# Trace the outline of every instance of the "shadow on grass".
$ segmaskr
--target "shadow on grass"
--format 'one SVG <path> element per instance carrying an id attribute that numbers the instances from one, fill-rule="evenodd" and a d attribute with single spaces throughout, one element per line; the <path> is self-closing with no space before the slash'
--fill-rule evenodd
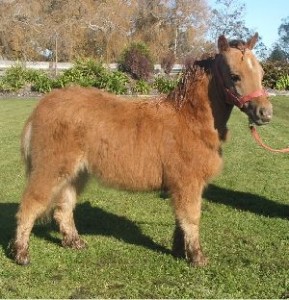
<path id="1" fill-rule="evenodd" d="M 209 201 L 212 202 L 227 205 L 242 211 L 246 211 L 254 213 L 260 215 L 272 218 L 278 218 L 289 219 L 289 205 L 278 203 L 274 201 L 255 194 L 230 190 L 222 188 L 212 184 L 208 186 L 204 193 L 203 197 Z"/>
<path id="2" fill-rule="evenodd" d="M 100 208 L 96 207 L 92 207 L 88 201 L 77 206 L 75 210 L 75 217 L 76 225 L 80 235 L 94 235 L 111 236 L 127 243 L 137 245 L 159 252 L 167 254 L 171 254 L 171 251 L 160 245 L 156 243 L 149 237 L 142 233 L 138 225 L 124 216 L 119 216 L 110 212 L 108 212 Z"/>
<path id="3" fill-rule="evenodd" d="M 7 248 L 9 243 L 11 239 L 14 234 L 16 226 L 16 221 L 15 216 L 18 208 L 18 204 L 14 203 L 0 203 L 0 244 L 7 255 Z"/>
<path id="4" fill-rule="evenodd" d="M 75 211 L 75 217 L 76 225 L 80 235 L 94 235 L 111 236 L 127 243 L 137 245 L 159 252 L 167 254 L 171 254 L 170 250 L 156 243 L 149 237 L 143 234 L 137 224 L 125 217 L 114 214 L 97 207 L 92 207 L 88 201 L 77 205 Z M 229 190 L 211 184 L 206 190 L 203 196 L 211 202 L 227 205 L 240 210 L 250 212 L 268 217 L 289 219 L 289 205 L 281 204 L 255 194 L 248 193 Z M 0 203 L 0 245 L 6 250 L 10 240 L 14 234 L 16 224 L 15 219 L 15 215 L 19 204 L 11 203 Z M 58 230 L 54 223 L 50 224 L 36 225 L 33 230 L 34 234 L 51 242 L 60 244 L 60 240 L 51 236 L 52 231 Z"/>
<path id="5" fill-rule="evenodd" d="M 156 243 L 149 237 L 142 233 L 139 227 L 132 221 L 125 217 L 114 214 L 97 207 L 92 207 L 88 201 L 77 205 L 74 213 L 76 225 L 80 235 L 94 235 L 111 236 L 127 243 L 137 245 L 159 252 L 166 254 L 171 254 L 172 251 Z M 1 229 L 0 234 L 0 245 L 7 251 L 8 244 L 14 235 L 16 226 L 15 217 L 18 207 L 18 205 L 14 203 L 0 203 L 0 225 Z M 48 241 L 55 243 L 60 244 L 60 239 L 53 237 L 50 233 L 53 231 L 59 231 L 56 225 L 53 221 L 48 224 L 36 224 L 33 229 L 33 234 Z M 9 256 L 8 252 L 5 253 Z"/>

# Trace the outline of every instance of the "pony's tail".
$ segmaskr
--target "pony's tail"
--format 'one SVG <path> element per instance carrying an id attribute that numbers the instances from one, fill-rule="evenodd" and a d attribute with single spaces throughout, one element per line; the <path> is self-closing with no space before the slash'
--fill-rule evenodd
<path id="1" fill-rule="evenodd" d="M 32 127 L 32 120 L 33 119 L 29 118 L 26 123 L 23 129 L 21 139 L 21 152 L 22 158 L 25 164 L 26 172 L 26 176 L 29 177 L 32 167 L 31 148 Z"/>

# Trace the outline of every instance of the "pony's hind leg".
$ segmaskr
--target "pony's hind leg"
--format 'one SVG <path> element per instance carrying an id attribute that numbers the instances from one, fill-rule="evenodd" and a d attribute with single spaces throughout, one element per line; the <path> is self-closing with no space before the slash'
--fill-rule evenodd
<path id="1" fill-rule="evenodd" d="M 203 266 L 207 264 L 207 258 L 203 255 L 200 244 L 199 235 L 199 227 L 201 212 L 201 195 L 203 188 L 200 184 L 195 184 L 185 188 L 185 189 L 173 194 L 173 202 L 175 211 L 176 221 L 176 227 L 174 232 L 173 243 L 173 254 L 177 257 L 185 257 L 192 265 L 199 266 Z"/>
<path id="2" fill-rule="evenodd" d="M 76 228 L 73 215 L 73 211 L 75 206 L 76 200 L 76 192 L 75 188 L 72 184 L 68 184 L 62 191 L 56 200 L 56 205 L 54 213 L 54 217 L 59 226 L 62 237 L 63 235 L 62 244 L 65 247 L 69 247 L 75 249 L 81 249 L 85 247 L 86 243 L 79 237 L 78 232 Z"/>
<path id="3" fill-rule="evenodd" d="M 21 265 L 25 265 L 29 263 L 29 240 L 32 228 L 37 218 L 38 218 L 47 212 L 50 208 L 52 204 L 54 195 L 61 189 L 63 182 L 53 180 L 53 179 L 48 176 L 41 176 L 32 176 L 30 177 L 23 195 L 16 217 L 17 221 L 17 225 L 15 237 L 12 241 L 10 245 L 11 253 L 17 263 Z"/>

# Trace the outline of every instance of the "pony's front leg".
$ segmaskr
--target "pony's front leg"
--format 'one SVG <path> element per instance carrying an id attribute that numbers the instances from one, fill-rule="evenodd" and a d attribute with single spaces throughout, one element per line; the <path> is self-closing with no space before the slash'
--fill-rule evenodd
<path id="1" fill-rule="evenodd" d="M 203 255 L 200 244 L 199 235 L 199 227 L 201 212 L 201 197 L 203 186 L 195 184 L 189 188 L 187 187 L 183 190 L 173 195 L 173 201 L 176 219 L 176 226 L 174 234 L 173 243 L 173 252 L 176 257 L 185 257 L 188 261 L 190 263 L 195 266 L 203 266 L 207 264 L 207 258 Z"/>

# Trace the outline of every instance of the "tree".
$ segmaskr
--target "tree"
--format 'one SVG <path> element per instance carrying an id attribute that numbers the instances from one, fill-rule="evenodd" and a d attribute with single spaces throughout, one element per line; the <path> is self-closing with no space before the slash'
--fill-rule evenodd
<path id="1" fill-rule="evenodd" d="M 244 17 L 246 8 L 245 4 L 241 3 L 236 0 L 216 0 L 216 8 L 213 9 L 211 13 L 210 30 L 210 34 L 213 39 L 217 40 L 218 36 L 223 34 L 229 38 L 235 38 L 240 39 L 245 37 L 249 35 L 249 29 L 245 25 Z"/>
<path id="2" fill-rule="evenodd" d="M 7 1 L 0 1 L 0 55 L 9 59 L 44 59 L 40 55 L 48 49 L 49 53 L 53 52 L 55 61 L 70 61 L 80 56 L 95 57 L 109 62 L 117 61 L 122 50 L 133 42 L 143 42 L 147 44 L 153 54 L 155 60 L 159 62 L 164 55 L 170 51 L 174 52 L 179 61 L 185 53 L 199 51 L 204 41 L 208 24 L 207 5 L 207 0 L 81 0 L 47 0 L 43 1 L 35 0 L 11 0 Z"/>
<path id="3" fill-rule="evenodd" d="M 207 30 L 208 8 L 206 0 L 174 0 L 170 1 L 156 0 L 138 0 L 138 11 L 136 15 L 134 37 L 137 40 L 143 40 L 146 44 L 150 46 L 151 50 L 155 55 L 156 60 L 160 61 L 168 52 L 173 52 L 176 59 L 180 60 L 184 56 L 189 52 L 191 52 L 196 44 L 204 39 Z"/>
<path id="4" fill-rule="evenodd" d="M 280 39 L 280 43 L 279 45 L 282 50 L 285 54 L 288 59 L 289 55 L 289 15 L 287 18 L 283 19 L 282 18 L 282 22 L 278 30 L 278 32 Z"/>
<path id="5" fill-rule="evenodd" d="M 19 0 L 20 1 L 14 1 L 4 2 L 0 4 L 1 18 L 1 31 L 2 51 L 4 55 L 11 58 L 30 59 L 38 54 L 35 48 L 35 38 L 42 30 L 42 25 L 39 21 L 41 6 L 38 1 L 34 0 L 28 2 Z"/>
<path id="6" fill-rule="evenodd" d="M 217 40 L 218 36 L 223 34 L 230 39 L 239 39 L 246 40 L 250 37 L 255 33 L 252 29 L 250 29 L 246 26 L 244 17 L 246 12 L 246 4 L 242 3 L 237 0 L 216 0 L 216 7 L 211 12 L 210 31 L 210 35 L 215 42 Z M 255 49 L 256 54 L 262 59 L 266 58 L 267 52 L 267 48 L 262 41 L 262 37 L 259 37 L 258 43 Z"/>
<path id="7" fill-rule="evenodd" d="M 128 44 L 131 37 L 133 17 L 135 11 L 136 5 L 135 1 L 119 0 L 112 0 L 108 1 L 104 1 L 99 4 L 96 10 L 87 17 L 88 21 L 86 23 L 88 28 L 94 32 L 94 36 L 96 43 L 98 45 L 98 53 L 104 58 L 106 62 L 110 62 L 116 59 L 120 54 L 124 46 Z"/>
<path id="8" fill-rule="evenodd" d="M 289 57 L 288 53 L 285 52 L 277 42 L 273 47 L 273 49 L 268 58 L 268 61 L 284 63 L 286 63 L 289 58 Z"/>
<path id="9" fill-rule="evenodd" d="M 131 37 L 133 42 L 143 42 L 148 45 L 154 55 L 155 59 L 158 60 L 163 55 L 164 51 L 168 51 L 170 47 L 171 39 L 168 32 L 170 27 L 169 22 L 169 9 L 166 5 L 166 1 L 160 0 L 138 0 L 137 5 L 136 12 L 133 21 L 132 35 Z"/>
<path id="10" fill-rule="evenodd" d="M 176 57 L 184 57 L 187 53 L 192 52 L 194 45 L 195 49 L 200 39 L 203 43 L 205 34 L 208 29 L 208 7 L 206 1 L 198 0 L 173 0 L 172 3 L 172 10 L 171 21 L 173 25 L 174 35 L 174 53 Z"/>
<path id="11" fill-rule="evenodd" d="M 22 0 L 10 1 L 5 4 L 1 4 L 1 14 L 5 9 L 5 18 L 7 21 L 5 25 L 5 30 L 2 34 L 1 40 L 7 41 L 4 46 L 5 56 L 14 59 L 36 59 L 40 57 L 40 53 L 47 48 L 55 51 L 55 40 L 58 39 L 59 48 L 62 50 L 59 54 L 60 59 L 66 60 L 72 57 L 73 41 L 78 42 L 77 37 L 80 36 L 79 30 L 75 25 L 81 25 L 77 16 L 79 6 L 72 2 L 73 0 L 65 0 L 61 1 L 49 0 L 45 1 L 33 0 L 30 1 Z"/>

